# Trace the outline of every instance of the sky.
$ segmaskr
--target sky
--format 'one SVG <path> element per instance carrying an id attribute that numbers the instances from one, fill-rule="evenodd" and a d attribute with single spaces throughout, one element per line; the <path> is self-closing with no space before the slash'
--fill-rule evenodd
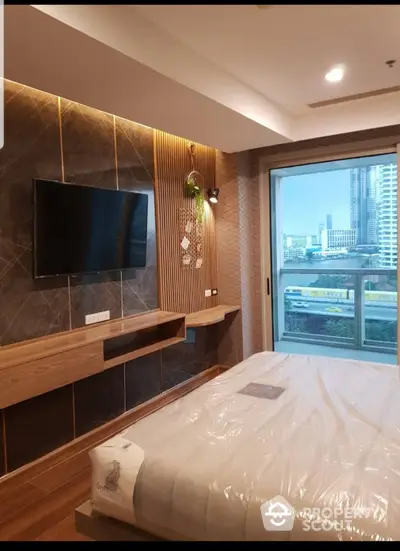
<path id="1" fill-rule="evenodd" d="M 317 173 L 283 177 L 281 181 L 282 212 L 281 210 L 283 233 L 288 234 L 300 234 L 317 235 L 320 223 L 326 224 L 326 214 L 332 214 L 332 229 L 350 229 L 350 169 Z"/>

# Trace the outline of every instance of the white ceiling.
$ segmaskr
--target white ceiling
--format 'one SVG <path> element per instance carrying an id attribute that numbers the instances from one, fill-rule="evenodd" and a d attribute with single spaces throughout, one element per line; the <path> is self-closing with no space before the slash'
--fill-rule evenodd
<path id="1" fill-rule="evenodd" d="M 131 7 L 189 47 L 293 114 L 306 113 L 308 104 L 343 96 L 357 94 L 377 89 L 400 85 L 400 5 L 276 5 L 260 10 L 256 5 L 195 5 L 191 6 L 145 5 Z M 347 68 L 346 78 L 340 83 L 333 85 L 324 80 L 325 73 L 333 66 L 344 63 Z M 398 57 L 398 65 L 390 70 L 384 62 Z"/>
<path id="2" fill-rule="evenodd" d="M 255 5 L 201 5 L 111 6 L 5 6 L 5 77 L 18 81 L 229 152 L 377 127 L 400 124 L 400 92 L 313 109 L 308 104 L 400 85 L 400 6 L 337 5 L 327 6 L 272 6 L 261 10 Z M 345 77 L 341 83 L 328 84 L 323 76 L 333 65 L 345 64 Z M 389 59 L 399 59 L 391 70 L 384 63 Z"/>

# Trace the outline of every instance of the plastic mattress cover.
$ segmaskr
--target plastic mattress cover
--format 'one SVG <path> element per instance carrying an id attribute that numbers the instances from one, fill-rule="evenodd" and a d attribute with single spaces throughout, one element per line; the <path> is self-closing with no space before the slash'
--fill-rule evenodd
<path id="1" fill-rule="evenodd" d="M 134 525 L 162 538 L 176 540 L 342 540 L 400 540 L 400 395 L 398 370 L 396 366 L 322 357 L 263 352 L 253 356 L 192 392 L 143 419 L 90 452 L 93 469 L 92 501 L 94 509 L 104 514 Z"/>

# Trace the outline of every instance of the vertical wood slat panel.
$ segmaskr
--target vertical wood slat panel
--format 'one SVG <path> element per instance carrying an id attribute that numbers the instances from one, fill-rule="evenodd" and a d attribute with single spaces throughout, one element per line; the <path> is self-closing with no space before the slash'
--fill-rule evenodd
<path id="1" fill-rule="evenodd" d="M 195 149 L 194 168 L 200 172 L 204 179 L 204 194 L 206 201 L 203 228 L 203 264 L 201 268 L 184 268 L 181 263 L 181 237 L 179 215 L 180 208 L 194 208 L 194 200 L 184 196 L 184 182 L 192 167 L 189 152 L 190 141 L 156 130 L 154 134 L 156 157 L 156 171 L 158 202 L 158 224 L 159 254 L 160 306 L 164 310 L 188 313 L 208 308 L 218 304 L 218 297 L 205 297 L 205 290 L 217 287 L 217 272 L 214 210 L 207 200 L 206 190 L 215 186 L 215 149 L 197 144 Z"/>

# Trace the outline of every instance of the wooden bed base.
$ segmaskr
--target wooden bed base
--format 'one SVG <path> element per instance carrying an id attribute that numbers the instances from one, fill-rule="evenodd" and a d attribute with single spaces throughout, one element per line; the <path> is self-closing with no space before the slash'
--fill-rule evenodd
<path id="1" fill-rule="evenodd" d="M 93 511 L 91 501 L 88 500 L 75 510 L 75 527 L 78 533 L 96 541 L 166 541 L 159 538 L 130 525 L 102 515 Z"/>

